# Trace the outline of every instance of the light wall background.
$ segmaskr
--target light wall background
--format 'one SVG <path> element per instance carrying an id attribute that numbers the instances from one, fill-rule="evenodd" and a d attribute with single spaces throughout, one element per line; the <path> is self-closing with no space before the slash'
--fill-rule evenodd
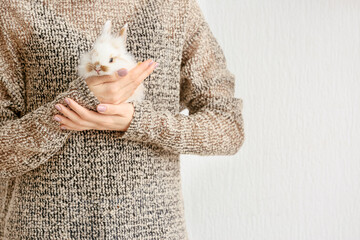
<path id="1" fill-rule="evenodd" d="M 188 232 L 190 240 L 360 240 L 360 1 L 354 0 L 198 0 L 208 22 L 225 53 L 229 69 L 237 76 L 235 96 L 242 98 L 244 103 L 245 141 L 239 152 L 233 156 L 212 156 L 206 157 L 181 155 L 182 181 Z"/>

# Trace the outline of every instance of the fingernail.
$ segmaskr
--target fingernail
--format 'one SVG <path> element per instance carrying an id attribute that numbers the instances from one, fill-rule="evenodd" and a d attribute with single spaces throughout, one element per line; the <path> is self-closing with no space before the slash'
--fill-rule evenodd
<path id="1" fill-rule="evenodd" d="M 69 106 L 70 103 L 68 99 L 66 97 L 65 100 L 66 104 L 68 104 Z"/>
<path id="2" fill-rule="evenodd" d="M 117 72 L 120 77 L 122 77 L 126 75 L 127 75 L 127 69 L 123 69 L 125 68 L 118 70 Z"/>
<path id="3" fill-rule="evenodd" d="M 107 107 L 103 105 L 99 105 L 97 108 L 98 111 L 101 112 L 105 112 L 106 108 Z"/>
<path id="4" fill-rule="evenodd" d="M 154 63 L 154 62 L 152 59 L 151 62 L 147 65 L 150 66 Z"/>
<path id="5" fill-rule="evenodd" d="M 66 129 L 66 127 L 64 126 L 59 127 L 62 129 Z"/>
<path id="6" fill-rule="evenodd" d="M 55 105 L 55 108 L 59 111 L 61 111 L 61 107 L 59 105 Z"/>
<path id="7" fill-rule="evenodd" d="M 58 117 L 56 116 L 55 115 L 54 120 L 55 120 L 59 122 L 62 120 Z"/>
<path id="8" fill-rule="evenodd" d="M 160 63 L 156 63 L 154 67 L 155 70 L 156 68 L 159 64 Z"/>

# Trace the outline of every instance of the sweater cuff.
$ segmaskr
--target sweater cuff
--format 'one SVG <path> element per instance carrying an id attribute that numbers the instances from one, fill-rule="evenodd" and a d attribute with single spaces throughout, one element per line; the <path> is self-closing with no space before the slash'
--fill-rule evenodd
<path id="1" fill-rule="evenodd" d="M 100 103 L 100 102 L 94 94 L 89 88 L 84 78 L 83 77 L 79 77 L 70 83 L 67 96 L 68 97 L 72 99 L 78 103 L 82 106 L 88 109 L 93 111 L 97 111 L 96 108 Z M 66 105 L 65 100 L 64 102 L 65 97 L 61 100 L 60 104 Z"/>
<path id="2" fill-rule="evenodd" d="M 130 140 L 143 142 L 147 141 L 151 138 L 151 134 L 153 130 L 154 125 L 153 120 L 152 105 L 150 101 L 148 100 L 144 100 L 140 102 L 138 101 L 133 101 L 129 102 L 132 103 L 134 107 L 134 111 L 133 118 L 128 128 L 125 132 L 121 132 L 120 134 L 121 138 L 125 138 Z"/>

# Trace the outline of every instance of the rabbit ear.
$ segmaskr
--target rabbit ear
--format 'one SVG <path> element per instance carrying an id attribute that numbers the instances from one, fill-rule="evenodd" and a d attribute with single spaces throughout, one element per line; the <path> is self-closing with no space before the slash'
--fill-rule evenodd
<path id="1" fill-rule="evenodd" d="M 121 36 L 124 42 L 125 44 L 126 42 L 127 35 L 128 23 L 124 23 L 126 24 L 121 28 L 120 33 L 120 38 Z"/>
<path id="2" fill-rule="evenodd" d="M 111 20 L 108 20 L 104 25 L 102 32 L 102 35 L 110 35 L 111 33 Z"/>

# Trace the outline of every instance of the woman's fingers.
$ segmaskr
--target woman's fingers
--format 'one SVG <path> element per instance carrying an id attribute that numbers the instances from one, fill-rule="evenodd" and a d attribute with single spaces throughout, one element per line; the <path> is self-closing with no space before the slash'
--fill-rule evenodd
<path id="1" fill-rule="evenodd" d="M 88 84 L 89 88 L 100 101 L 104 103 L 117 103 L 122 102 L 129 98 L 133 94 L 136 89 L 144 80 L 154 70 L 157 63 L 152 61 L 153 60 L 149 59 L 147 61 L 141 62 L 129 71 L 125 68 L 119 69 L 119 71 L 115 72 L 111 75 L 96 76 L 90 77 L 86 79 L 86 83 Z M 74 109 L 83 118 L 89 117 L 89 112 L 81 109 L 78 111 Z"/>
<path id="2" fill-rule="evenodd" d="M 72 120 L 71 120 L 66 116 L 66 117 L 59 115 L 55 115 L 54 117 L 55 121 L 56 119 L 60 119 L 59 123 L 61 124 L 60 127 L 65 126 L 66 126 L 66 129 L 73 130 L 79 130 L 83 127 L 79 124 L 78 124 Z M 65 114 L 64 112 L 68 112 L 66 110 L 66 107 L 62 106 L 61 105 L 62 109 L 62 113 L 64 113 L 64 115 L 69 115 L 67 114 L 69 113 Z M 68 111 L 70 111 L 69 109 Z"/>
<path id="3" fill-rule="evenodd" d="M 123 103 L 119 104 L 101 104 L 97 106 L 97 109 L 100 113 L 108 115 L 118 115 L 122 116 L 127 115 L 133 111 L 133 107 L 132 103 Z M 106 108 L 102 108 L 103 105 Z"/>
<path id="4" fill-rule="evenodd" d="M 102 104 L 98 106 L 99 113 L 87 110 L 81 106 L 72 99 L 66 98 L 70 103 L 71 109 L 61 104 L 56 104 L 57 108 L 59 105 L 62 109 L 56 108 L 61 112 L 64 116 L 57 114 L 54 116 L 54 120 L 56 120 L 60 123 L 60 127 L 63 129 L 81 131 L 90 129 L 105 130 L 119 130 L 123 131 L 128 126 L 131 121 L 132 117 L 134 113 L 134 107 L 132 103 L 110 104 Z M 107 107 L 105 111 L 100 111 L 99 106 L 104 105 Z M 82 118 L 84 115 L 86 119 Z"/>
<path id="5" fill-rule="evenodd" d="M 60 104 L 56 104 L 56 107 L 60 107 L 61 108 L 60 112 L 67 118 L 75 122 L 77 122 L 81 121 L 81 119 L 79 115 L 73 111 L 72 111 L 64 106 L 65 105 Z M 64 117 L 62 116 L 59 117 L 58 115 L 55 115 L 61 119 L 61 122 L 65 122 L 63 121 Z"/>
<path id="6" fill-rule="evenodd" d="M 158 66 L 155 64 L 159 64 L 157 63 L 154 62 L 154 63 L 143 71 L 138 78 L 138 80 L 141 82 L 138 82 L 139 84 L 147 77 L 152 73 L 155 68 L 155 66 Z"/>
<path id="7" fill-rule="evenodd" d="M 114 73 L 110 78 L 114 81 L 119 80 L 121 78 L 126 76 L 127 75 L 131 76 L 130 77 L 129 79 L 134 81 L 132 81 L 125 84 L 127 85 L 133 83 L 137 85 L 141 83 L 154 69 L 154 67 L 156 63 L 150 59 L 147 60 L 143 62 L 138 62 L 137 66 L 136 66 L 129 71 L 127 69 L 123 68 Z M 106 78 L 105 81 L 109 82 Z M 115 80 L 114 79 L 113 77 L 115 77 Z"/>
<path id="8" fill-rule="evenodd" d="M 128 75 L 129 71 L 126 68 L 122 68 L 117 71 L 116 71 L 111 75 L 104 75 L 107 76 L 109 80 L 105 79 L 106 81 L 104 82 L 116 82 L 127 75 Z"/>
<path id="9" fill-rule="evenodd" d="M 149 63 L 153 60 L 149 59 L 145 61 L 140 64 L 139 64 L 135 67 L 129 71 L 130 76 L 134 79 L 138 79 L 138 78 L 146 69 L 150 67 L 149 64 Z M 155 63 L 151 64 L 154 65 L 154 64 Z"/>
<path id="10" fill-rule="evenodd" d="M 60 112 L 66 117 L 61 117 L 57 116 L 62 120 L 61 122 L 66 125 L 70 127 L 75 128 L 80 126 L 89 127 L 94 127 L 94 123 L 93 125 L 92 122 L 96 123 L 101 120 L 97 117 L 95 116 L 96 112 L 92 112 L 87 109 L 83 107 L 73 100 L 69 98 L 66 98 L 67 101 L 69 101 L 69 105 L 71 109 L 70 109 L 66 107 L 61 104 L 56 104 L 61 107 L 61 111 Z M 101 114 L 97 116 L 101 117 Z"/>
<path id="11" fill-rule="evenodd" d="M 76 115 L 78 115 L 77 120 L 79 119 L 90 120 L 91 118 L 91 111 L 90 111 L 87 109 L 78 104 L 78 103 L 70 98 L 67 98 L 65 99 L 69 102 L 68 106 L 74 111 L 73 113 Z M 72 112 L 73 111 L 66 111 L 68 112 Z"/>
<path id="12" fill-rule="evenodd" d="M 143 82 L 145 78 L 149 76 L 153 71 L 158 63 L 155 63 L 155 61 L 152 65 L 147 67 L 137 78 L 123 86 L 122 87 L 121 89 L 126 92 L 130 94 L 129 96 L 131 96 L 139 85 Z"/>

